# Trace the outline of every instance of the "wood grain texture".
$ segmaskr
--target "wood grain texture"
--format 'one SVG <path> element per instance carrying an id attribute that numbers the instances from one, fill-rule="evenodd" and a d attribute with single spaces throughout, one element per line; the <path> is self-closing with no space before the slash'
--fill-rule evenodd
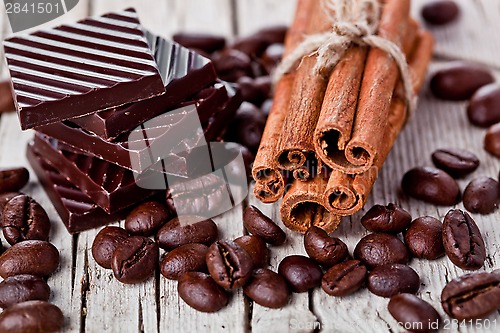
<path id="1" fill-rule="evenodd" d="M 32 171 L 32 179 L 24 191 L 35 198 L 47 210 L 52 222 L 51 240 L 61 252 L 61 267 L 48 281 L 53 293 L 50 300 L 62 309 L 66 318 L 65 332 L 282 332 L 403 332 L 387 311 L 387 299 L 377 297 L 364 290 L 348 297 L 338 298 L 329 296 L 319 289 L 310 294 L 294 294 L 289 305 L 280 310 L 271 310 L 252 303 L 238 291 L 232 298 L 228 307 L 216 314 L 205 314 L 191 310 L 177 295 L 176 282 L 167 280 L 158 274 L 145 283 L 134 286 L 120 284 L 112 276 L 111 271 L 100 268 L 94 261 L 89 251 L 97 230 L 89 231 L 73 237 L 68 234 Z M 500 166 L 500 161 L 487 154 L 482 147 L 484 130 L 469 125 L 465 112 L 465 103 L 445 102 L 434 99 L 427 89 L 423 90 L 418 111 L 401 134 L 382 169 L 364 210 L 344 220 L 339 229 L 333 234 L 346 242 L 351 252 L 360 238 L 367 233 L 359 223 L 360 217 L 374 204 L 398 203 L 410 211 L 413 217 L 429 215 L 442 219 L 450 207 L 435 207 L 406 197 L 399 191 L 399 182 L 405 171 L 416 165 L 431 165 L 430 155 L 436 148 L 451 147 L 463 148 L 476 152 L 482 163 L 474 174 L 459 182 L 462 190 L 471 179 L 482 175 L 497 177 Z M 237 30 L 244 35 L 269 24 L 290 22 L 296 0 L 166 0 L 162 1 L 140 0 L 93 0 L 91 4 L 81 0 L 79 6 L 61 20 L 68 22 L 84 17 L 89 9 L 94 14 L 134 6 L 147 27 L 165 36 L 180 30 L 209 31 L 230 36 Z M 439 58 L 468 59 L 498 67 L 500 60 L 495 55 L 500 48 L 500 40 L 494 35 L 500 23 L 500 6 L 496 0 L 457 0 L 464 9 L 461 21 L 447 28 L 435 29 Z M 428 301 L 446 318 L 439 303 L 440 292 L 446 282 L 465 273 L 444 257 L 436 261 L 412 260 L 411 265 L 423 278 L 419 296 Z M 24 155 L 26 143 L 32 138 L 33 131 L 21 132 L 16 114 L 5 114 L 0 119 L 0 168 L 23 165 L 29 167 Z M 490 271 L 500 267 L 500 238 L 498 213 L 486 216 L 473 215 L 484 236 L 489 258 L 483 270 Z M 301 235 L 287 232 L 288 240 L 283 246 L 271 247 L 271 267 L 275 272 L 282 258 L 291 254 L 304 254 Z M 234 238 L 245 233 L 241 224 L 242 207 L 238 207 L 216 219 L 224 238 Z M 251 196 L 246 204 L 254 204 L 279 223 L 279 203 L 265 206 Z M 497 321 L 497 326 L 482 330 L 470 326 L 446 330 L 445 332 L 497 332 L 500 328 L 500 315 L 496 313 L 488 318 Z M 2 39 L 11 31 L 6 24 L 4 8 L 0 5 L 0 25 L 3 21 Z M 434 61 L 431 72 L 442 66 L 442 62 Z M 416 9 L 425 0 L 417 0 L 414 5 Z M 3 58 L 0 62 L 0 72 L 5 70 Z M 230 15 L 234 12 L 238 13 L 237 20 Z M 489 36 L 485 29 L 492 30 Z M 230 6 L 234 1 L 236 8 Z"/>

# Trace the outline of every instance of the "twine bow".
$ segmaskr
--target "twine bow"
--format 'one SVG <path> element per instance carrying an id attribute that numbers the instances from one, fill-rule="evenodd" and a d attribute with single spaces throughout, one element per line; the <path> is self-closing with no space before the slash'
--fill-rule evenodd
<path id="1" fill-rule="evenodd" d="M 403 84 L 409 115 L 413 114 L 416 104 L 416 99 L 413 92 L 412 76 L 405 56 L 398 45 L 389 40 L 376 35 L 380 20 L 380 7 L 379 0 L 322 0 L 321 4 L 332 25 L 332 30 L 323 33 L 308 35 L 290 54 L 286 56 L 277 68 L 274 74 L 275 83 L 284 75 L 291 71 L 304 57 L 316 55 L 316 63 L 313 69 L 313 74 L 317 75 L 324 74 L 329 74 L 342 58 L 350 47 L 354 44 L 361 46 L 368 46 L 381 49 L 391 56 L 398 66 Z"/>

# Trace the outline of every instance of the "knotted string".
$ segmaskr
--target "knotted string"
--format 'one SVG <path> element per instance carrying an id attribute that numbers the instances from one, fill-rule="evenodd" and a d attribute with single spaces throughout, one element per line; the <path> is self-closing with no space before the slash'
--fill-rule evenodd
<path id="1" fill-rule="evenodd" d="M 416 104 L 416 99 L 413 92 L 412 76 L 405 56 L 400 47 L 391 41 L 376 35 L 380 20 L 380 7 L 379 0 L 322 0 L 321 4 L 332 26 L 332 30 L 322 33 L 308 35 L 290 54 L 286 56 L 277 68 L 273 77 L 275 84 L 284 75 L 290 72 L 304 57 L 316 55 L 316 63 L 312 70 L 314 75 L 328 75 L 343 57 L 349 48 L 354 44 L 361 46 L 368 46 L 381 49 L 391 56 L 398 66 L 403 84 L 409 115 L 413 114 Z"/>

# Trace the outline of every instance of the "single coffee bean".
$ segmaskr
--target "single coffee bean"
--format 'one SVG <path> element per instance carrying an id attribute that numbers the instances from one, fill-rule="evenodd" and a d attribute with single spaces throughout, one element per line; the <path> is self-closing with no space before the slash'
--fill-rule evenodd
<path id="1" fill-rule="evenodd" d="M 276 43 L 277 44 L 272 44 L 267 47 L 260 60 L 262 65 L 268 74 L 272 74 L 274 70 L 277 66 L 283 57 L 283 54 L 285 49 L 284 44 Z"/>
<path id="2" fill-rule="evenodd" d="M 50 296 L 50 288 L 43 278 L 32 275 L 25 274 L 8 277 L 0 283 L 0 307 L 5 309 L 15 304 L 32 300 L 37 300 L 48 301 Z"/>
<path id="3" fill-rule="evenodd" d="M 458 209 L 452 209 L 445 215 L 443 226 L 443 242 L 446 253 L 451 261 L 457 266 L 465 270 L 476 270 L 482 267 L 486 258 L 486 253 L 485 244 L 479 229 L 474 221 L 469 214 Z"/>
<path id="4" fill-rule="evenodd" d="M 123 243 L 130 235 L 126 230 L 119 227 L 113 226 L 107 226 L 100 231 L 96 236 L 93 242 L 92 247 L 92 254 L 95 261 L 102 267 L 107 269 L 111 269 L 112 257 L 113 253 L 119 244 Z"/>
<path id="5" fill-rule="evenodd" d="M 263 269 L 261 268 L 254 271 L 252 278 L 248 284 L 244 288 L 244 294 L 258 304 L 265 307 L 272 308 L 282 308 L 288 303 L 290 296 L 290 291 L 284 278 L 280 275 L 268 269 Z"/>
<path id="6" fill-rule="evenodd" d="M 413 294 L 417 292 L 420 286 L 420 279 L 418 275 L 411 267 L 400 264 L 389 264 L 375 267 L 369 274 L 368 279 L 368 289 L 374 294 L 383 297 L 390 297 L 396 294 L 403 293 L 409 293 Z"/>
<path id="7" fill-rule="evenodd" d="M 246 235 L 238 238 L 233 241 L 244 249 L 248 253 L 252 259 L 254 269 L 259 268 L 264 268 L 269 265 L 269 250 L 266 245 L 266 244 L 259 236 L 251 235 Z"/>
<path id="8" fill-rule="evenodd" d="M 345 296 L 354 293 L 362 287 L 366 279 L 367 273 L 366 267 L 358 260 L 349 260 L 331 267 L 331 268 L 324 273 L 322 280 L 322 289 L 328 294 L 332 296 Z"/>
<path id="9" fill-rule="evenodd" d="M 257 106 L 261 105 L 263 101 L 267 98 L 269 94 L 266 87 L 262 85 L 266 83 L 262 77 L 255 79 L 245 76 L 238 79 L 237 83 L 243 100 L 244 101 L 251 103 Z"/>
<path id="10" fill-rule="evenodd" d="M 248 36 L 240 37 L 236 38 L 232 44 L 228 46 L 228 48 L 240 51 L 244 53 L 253 59 L 254 58 L 260 57 L 265 50 L 269 44 L 263 39 L 258 35 L 250 35 Z"/>
<path id="11" fill-rule="evenodd" d="M 415 219 L 408 229 L 404 234 L 404 239 L 407 246 L 413 256 L 417 258 L 422 258 L 432 260 L 442 257 L 445 253 L 442 235 L 442 223 L 434 217 L 426 216 Z"/>
<path id="12" fill-rule="evenodd" d="M 492 178 L 486 177 L 481 177 L 475 179 L 470 182 L 464 191 L 463 200 L 464 206 L 470 213 L 488 214 L 494 212 L 498 207 L 500 200 L 500 183 Z"/>
<path id="13" fill-rule="evenodd" d="M 389 302 L 388 309 L 391 314 L 405 329 L 409 329 L 413 332 L 437 332 L 440 326 L 441 317 L 434 307 L 428 303 L 414 295 L 406 293 L 393 296 Z"/>
<path id="14" fill-rule="evenodd" d="M 28 196 L 24 195 L 20 195 L 14 198 L 13 198 L 5 205 L 2 217 L 2 228 L 5 239 L 12 245 L 27 240 L 39 240 L 48 241 L 51 224 L 46 212 L 35 200 Z"/>
<path id="15" fill-rule="evenodd" d="M 210 54 L 216 51 L 223 49 L 226 45 L 226 41 L 224 37 L 216 35 L 204 33 L 191 33 L 181 32 L 173 35 L 173 40 L 183 46 L 187 48 L 194 49 L 198 49 Z"/>
<path id="16" fill-rule="evenodd" d="M 214 281 L 224 288 L 229 289 L 235 289 L 244 286 L 245 284 L 251 276 L 253 265 L 252 257 L 241 247 L 236 242 L 225 240 L 214 242 L 209 248 L 206 257 L 206 262 L 208 270 Z"/>
<path id="17" fill-rule="evenodd" d="M 398 263 L 399 264 L 406 264 L 409 260 L 409 254 L 407 248 L 400 239 L 393 235 L 382 233 L 373 233 L 364 237 L 359 241 L 354 250 L 354 258 L 361 261 L 370 268 L 386 264 Z"/>
<path id="18" fill-rule="evenodd" d="M 288 30 L 288 27 L 284 25 L 278 25 L 274 26 L 271 26 L 265 27 L 257 31 L 256 34 L 268 44 L 280 43 L 284 43 L 285 37 Z"/>
<path id="19" fill-rule="evenodd" d="M 397 233 L 401 232 L 407 228 L 411 221 L 411 216 L 408 212 L 392 203 L 391 203 L 386 206 L 380 205 L 374 205 L 361 219 L 361 224 L 368 230 L 374 232 L 393 233 Z"/>
<path id="20" fill-rule="evenodd" d="M 432 155 L 432 159 L 435 166 L 440 169 L 443 170 L 453 177 L 456 178 L 461 178 L 471 173 L 477 169 L 480 163 L 480 162 L 476 155 L 466 150 L 453 148 L 446 149 L 439 149 L 435 151 Z"/>
<path id="21" fill-rule="evenodd" d="M 299 255 L 292 255 L 284 258 L 280 263 L 278 269 L 278 273 L 285 278 L 292 291 L 298 293 L 305 292 L 313 288 L 320 286 L 323 273 L 320 267 L 311 259 L 305 256 Z"/>
<path id="22" fill-rule="evenodd" d="M 13 100 L 11 86 L 11 81 L 9 78 L 8 80 L 4 79 L 5 80 L 0 80 L 0 114 L 6 112 L 15 111 L 14 101 Z"/>
<path id="23" fill-rule="evenodd" d="M 436 97 L 446 100 L 453 100 L 457 101 L 469 99 L 480 88 L 495 81 L 495 80 L 490 71 L 483 67 L 475 64 L 460 61 L 450 63 L 448 66 L 436 72 L 431 79 L 431 90 Z"/>
<path id="24" fill-rule="evenodd" d="M 459 16 L 460 10 L 458 6 L 454 1 L 448 0 L 434 0 L 425 4 L 422 9 L 422 16 L 425 20 L 427 22 L 434 25 L 443 25 L 449 23 L 453 21 Z"/>
<path id="25" fill-rule="evenodd" d="M 33 300 L 13 305 L 0 314 L 0 333 L 16 332 L 17 333 L 42 333 L 57 332 L 61 330 L 64 324 L 64 317 L 62 311 L 56 306 L 44 301 L 37 300 Z"/>
<path id="26" fill-rule="evenodd" d="M 29 171 L 25 168 L 15 168 L 13 169 L 0 170 L 0 194 L 11 192 L 17 192 L 28 183 L 29 179 Z"/>
<path id="27" fill-rule="evenodd" d="M 260 237 L 267 243 L 273 245 L 280 245 L 284 243 L 286 239 L 286 235 L 284 231 L 275 223 L 268 217 L 263 214 L 259 209 L 252 205 L 245 208 L 243 219 L 244 225 L 248 232 L 252 234 Z"/>
<path id="28" fill-rule="evenodd" d="M 220 52 L 214 54 L 213 59 L 213 63 L 220 78 L 223 80 L 231 82 L 236 82 L 240 77 L 245 76 L 253 76 L 252 62 L 250 57 L 245 53 L 235 49 L 227 49 Z"/>
<path id="29" fill-rule="evenodd" d="M 429 167 L 415 167 L 404 174 L 401 185 L 404 192 L 408 195 L 415 198 L 435 205 L 444 206 L 452 206 L 459 202 L 461 198 L 461 193 L 457 182 L 452 177 L 442 170 Z"/>
<path id="30" fill-rule="evenodd" d="M 264 129 L 266 121 L 266 117 L 262 112 L 262 111 L 252 104 L 247 102 L 243 102 L 237 112 L 228 128 L 228 132 L 226 134 L 226 140 L 240 143 L 249 149 L 253 153 L 257 152 Z"/>
<path id="31" fill-rule="evenodd" d="M 6 192 L 8 193 L 0 194 L 0 222 L 2 219 L 2 213 L 5 206 L 11 199 L 17 196 L 23 194 L 19 192 Z"/>
<path id="32" fill-rule="evenodd" d="M 164 249 L 169 250 L 190 243 L 200 243 L 208 246 L 218 239 L 218 231 L 217 226 L 213 220 L 209 219 L 202 220 L 202 218 L 195 216 L 183 216 L 180 218 L 176 217 L 165 224 L 158 232 L 155 238 L 159 246 Z"/>
<path id="33" fill-rule="evenodd" d="M 122 283 L 131 284 L 143 282 L 151 276 L 158 264 L 159 250 L 155 242 L 146 237 L 140 236 L 133 236 L 124 240 L 115 250 L 112 257 L 112 268 L 115 278 Z"/>
<path id="34" fill-rule="evenodd" d="M 211 276 L 200 272 L 188 272 L 179 277 L 178 290 L 179 296 L 191 307 L 202 312 L 216 312 L 228 304 L 229 298 L 225 290 L 214 281 Z"/>
<path id="35" fill-rule="evenodd" d="M 55 272 L 59 265 L 59 253 L 56 247 L 49 242 L 37 240 L 28 240 L 15 244 L 11 247 L 0 256 L 0 276 L 5 279 L 11 276 L 23 274 L 30 274 L 45 277 Z"/>
<path id="36" fill-rule="evenodd" d="M 192 244 L 187 244 L 170 251 L 163 259 L 160 264 L 160 271 L 162 275 L 168 279 L 177 280 L 183 274 L 189 271 L 206 271 L 206 256 L 208 249 L 206 245 L 195 243 Z"/>
<path id="37" fill-rule="evenodd" d="M 172 218 L 172 214 L 166 206 L 158 202 L 150 201 L 141 204 L 130 212 L 125 221 L 125 229 L 133 234 L 148 236 L 153 234 L 170 219 Z"/>
<path id="38" fill-rule="evenodd" d="M 488 130 L 485 136 L 484 141 L 484 147 L 486 151 L 492 155 L 500 158 L 500 123 L 497 124 L 492 126 L 488 129 Z"/>
<path id="39" fill-rule="evenodd" d="M 267 118 L 271 110 L 273 104 L 273 100 L 271 99 L 266 99 L 261 106 L 261 110 L 265 115 Z"/>
<path id="40" fill-rule="evenodd" d="M 479 89 L 472 97 L 467 108 L 467 113 L 469 121 L 474 125 L 486 128 L 500 122 L 500 84 L 489 84 Z"/>
<path id="41" fill-rule="evenodd" d="M 313 225 L 307 231 L 304 236 L 304 246 L 307 253 L 310 257 L 320 264 L 328 266 L 332 266 L 345 260 L 349 254 L 346 244 L 336 237 L 331 237 L 322 229 Z"/>
<path id="42" fill-rule="evenodd" d="M 441 296 L 441 303 L 444 310 L 450 317 L 460 320 L 465 320 L 485 318 L 499 308 L 500 302 L 500 271 L 498 269 L 490 273 L 484 272 L 467 274 L 454 279 L 447 284 L 443 290 Z"/>

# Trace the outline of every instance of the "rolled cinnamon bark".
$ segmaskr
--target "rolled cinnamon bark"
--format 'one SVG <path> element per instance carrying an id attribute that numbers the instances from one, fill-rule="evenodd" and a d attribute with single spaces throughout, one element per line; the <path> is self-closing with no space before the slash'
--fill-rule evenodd
<path id="1" fill-rule="evenodd" d="M 328 180 L 323 173 L 306 181 L 294 180 L 285 195 L 282 202 L 280 210 L 281 218 L 284 224 L 293 231 L 301 233 L 305 233 L 310 226 L 317 226 L 329 233 L 333 232 L 337 228 L 341 221 L 341 217 L 331 213 L 324 207 L 323 200 L 323 196 Z"/>
<path id="2" fill-rule="evenodd" d="M 255 159 L 252 170 L 252 174 L 257 183 L 254 189 L 254 193 L 259 200 L 266 203 L 274 202 L 283 196 L 285 185 L 282 175 L 275 161 L 275 157 L 277 154 L 277 147 L 287 112 L 295 73 L 285 74 L 276 85 L 272 108 L 271 108 L 258 152 Z M 308 24 L 310 17 L 310 13 L 317 0 L 299 0 L 297 4 L 294 21 L 288 31 L 285 43 L 284 57 L 295 49 L 299 43 L 303 40 Z"/>
<path id="3" fill-rule="evenodd" d="M 317 60 L 315 54 L 303 57 L 301 62 L 296 71 L 288 111 L 283 126 L 283 131 L 279 141 L 278 149 L 277 162 L 278 166 L 283 169 L 292 171 L 302 166 L 306 161 L 308 153 L 314 153 L 313 135 L 317 122 L 327 84 L 324 73 L 313 74 L 313 70 Z M 331 28 L 331 23 L 328 19 L 320 0 L 315 0 L 316 4 L 310 14 L 310 24 L 308 25 L 307 34 L 314 34 L 324 32 Z"/>
<path id="4" fill-rule="evenodd" d="M 377 155 L 374 166 L 362 174 L 358 174 L 353 177 L 339 171 L 333 171 L 327 185 L 324 197 L 324 206 L 333 213 L 344 216 L 351 215 L 360 210 L 364 205 L 376 179 L 379 171 L 382 167 L 391 149 L 407 118 L 406 113 L 407 107 L 402 85 L 398 84 L 393 96 L 390 109 L 389 116 L 382 147 Z M 414 77 L 414 90 L 416 94 L 420 90 L 426 75 L 427 68 L 431 60 L 434 40 L 431 34 L 424 31 L 420 31 L 409 64 Z"/>

